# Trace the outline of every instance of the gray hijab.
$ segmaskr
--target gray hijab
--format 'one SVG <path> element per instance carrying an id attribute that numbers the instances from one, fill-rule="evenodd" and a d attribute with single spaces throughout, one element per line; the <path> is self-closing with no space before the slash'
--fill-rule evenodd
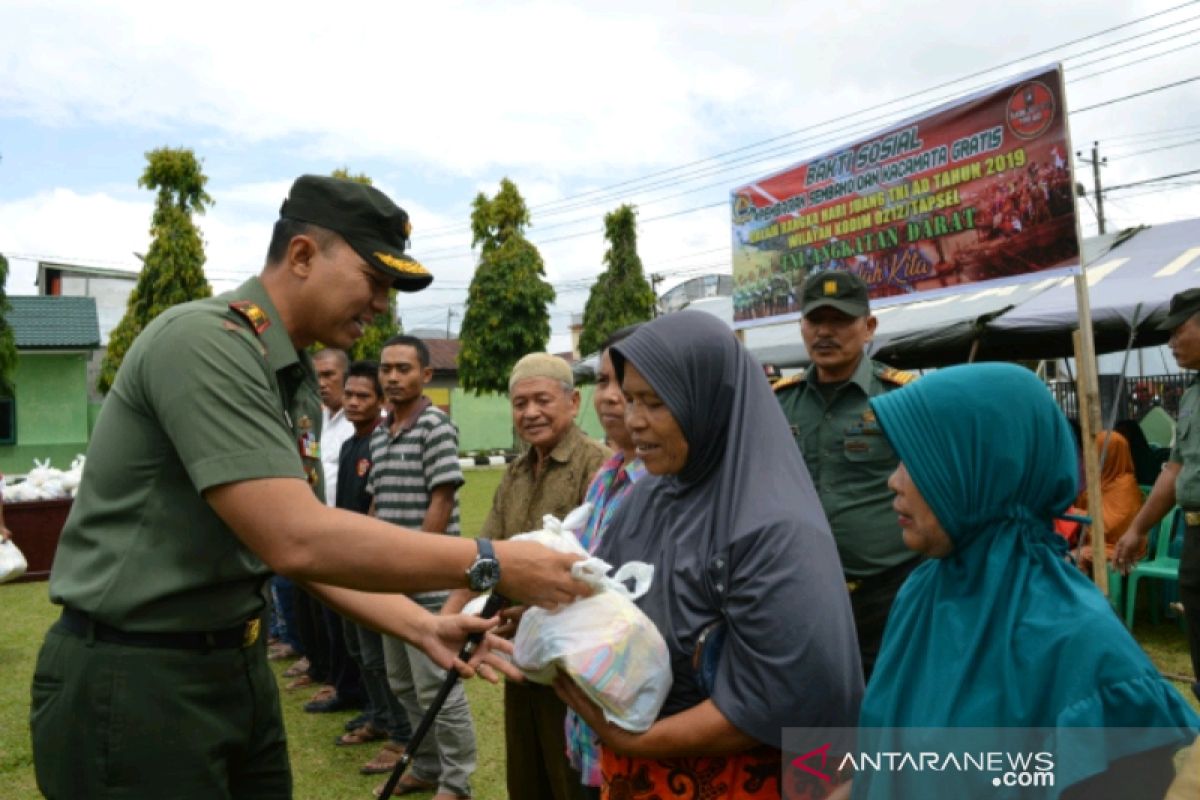
<path id="1" fill-rule="evenodd" d="M 783 726 L 855 726 L 863 687 L 855 630 L 839 558 L 822 508 L 784 417 L 758 365 L 721 321 L 703 312 L 683 311 L 655 319 L 610 350 L 617 377 L 623 378 L 626 362 L 633 364 L 667 406 L 688 441 L 689 457 L 679 475 L 648 477 L 636 484 L 617 512 L 596 555 L 616 565 L 638 559 L 656 565 L 653 587 L 638 603 L 660 628 L 671 652 L 674 683 L 661 716 L 683 711 L 705 700 L 691 664 L 699 634 L 711 623 L 724 619 L 728 630 L 710 697 L 734 726 L 764 743 L 780 748 Z"/>

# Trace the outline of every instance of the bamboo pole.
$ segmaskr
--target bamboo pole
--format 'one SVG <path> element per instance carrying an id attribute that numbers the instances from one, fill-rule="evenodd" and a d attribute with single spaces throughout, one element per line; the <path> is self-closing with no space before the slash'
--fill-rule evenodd
<path id="1" fill-rule="evenodd" d="M 1092 549 L 1093 579 L 1100 590 L 1107 596 L 1109 591 L 1106 560 L 1099 459 L 1095 445 L 1095 437 L 1100 425 L 1100 415 L 1098 385 L 1094 352 L 1089 359 L 1082 330 L 1076 330 L 1073 334 L 1077 371 L 1077 395 L 1082 449 L 1088 498 L 1088 513 L 1092 520 L 1090 528 Z"/>

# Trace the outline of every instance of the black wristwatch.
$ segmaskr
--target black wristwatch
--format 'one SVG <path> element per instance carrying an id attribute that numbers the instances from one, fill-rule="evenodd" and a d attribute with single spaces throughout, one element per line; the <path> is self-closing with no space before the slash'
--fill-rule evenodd
<path id="1" fill-rule="evenodd" d="M 500 577 L 500 564 L 496 558 L 494 548 L 491 540 L 484 538 L 476 538 L 478 553 L 475 560 L 466 572 L 469 588 L 476 592 L 485 592 L 490 590 L 498 584 Z"/>

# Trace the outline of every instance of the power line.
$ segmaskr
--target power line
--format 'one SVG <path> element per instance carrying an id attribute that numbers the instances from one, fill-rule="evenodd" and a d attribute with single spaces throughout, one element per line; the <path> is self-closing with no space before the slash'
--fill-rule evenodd
<path id="1" fill-rule="evenodd" d="M 1109 105 L 1200 80 L 1200 75 L 1185 80 L 1150 88 L 1146 90 L 1096 104 L 1072 111 L 1072 113 L 1080 113 L 1107 105 Z M 458 247 L 436 249 L 421 254 L 423 260 L 432 261 L 444 260 L 448 258 L 457 258 L 463 255 Z M 541 240 L 531 237 L 531 241 L 539 246 L 545 244 L 567 240 L 595 234 L 596 228 L 588 231 Z M 654 199 L 644 203 L 646 205 L 668 199 L 672 199 L 728 184 L 724 182 L 720 184 L 708 185 L 687 190 L 668 197 Z M 830 141 L 829 137 L 839 140 L 848 139 L 848 134 L 834 136 L 834 132 L 828 132 L 816 141 L 810 141 L 804 145 L 790 148 L 790 152 L 812 147 L 816 144 Z M 585 224 L 594 225 L 595 221 L 594 216 L 588 216 L 547 226 L 542 229 L 567 227 L 573 225 Z M 647 222 L 702 210 L 713 207 L 712 205 L 689 208 L 669 215 L 641 220 L 638 222 Z M 729 165 L 721 165 L 714 173 L 712 167 L 708 168 L 711 174 L 730 171 L 735 168 L 732 161 Z M 866 121 L 847 126 L 861 130 Z M 938 98 L 930 102 L 930 107 L 935 107 L 939 101 L 947 98 Z M 1117 68 L 1125 68 L 1141 62 L 1135 61 L 1122 65 Z M 882 118 L 872 118 L 873 122 Z M 748 176 L 740 180 L 749 180 Z M 1067 83 L 1075 82 L 1074 78 Z M 986 88 L 981 86 L 976 89 Z M 994 85 L 989 82 L 988 86 Z"/>
<path id="2" fill-rule="evenodd" d="M 1178 191 L 1181 189 L 1200 186 L 1200 180 L 1194 180 L 1192 181 L 1164 182 L 1148 189 L 1127 194 L 1123 194 L 1120 199 L 1123 201 L 1145 196 L 1169 192 Z"/>
<path id="3" fill-rule="evenodd" d="M 1194 82 L 1200 79 L 1200 75 L 1187 79 L 1157 86 L 1149 89 L 1116 98 L 1070 112 L 1074 114 L 1080 113 L 1104 106 L 1110 105 Z M 717 203 L 693 207 L 675 212 L 671 214 L 638 221 L 646 223 L 670 217 L 674 217 L 709 209 L 728 203 L 724 200 Z M 598 231 L 594 229 L 578 233 L 568 234 L 550 239 L 531 241 L 538 246 L 582 237 L 595 235 Z M 460 257 L 435 255 L 425 260 L 434 261 L 449 257 Z"/>
<path id="4" fill-rule="evenodd" d="M 668 175 L 699 165 L 724 159 L 728 156 L 763 147 L 844 120 L 894 105 L 983 76 L 990 76 L 989 85 L 994 81 L 996 72 L 1113 32 L 1124 29 L 1193 5 L 1200 0 L 1185 3 L 1080 37 L 1012 60 L 844 115 L 690 162 L 567 197 L 530 207 L 530 212 L 539 211 L 543 217 L 549 215 L 549 210 L 578 201 L 583 198 L 592 197 Z M 1178 22 L 1063 58 L 1074 58 L 1176 26 Z M 455 224 L 426 231 L 423 236 L 434 238 L 447 232 L 464 230 L 464 225 Z M 1181 22 L 1189 22 L 1200 17 L 1191 17 Z M 903 113 L 907 116 L 912 112 L 907 108 Z M 589 206 L 600 202 L 597 197 Z"/>
<path id="5" fill-rule="evenodd" d="M 1112 157 L 1110 160 L 1120 159 L 1143 155 L 1195 144 L 1200 143 L 1200 139 L 1193 139 L 1191 140 L 1165 145 Z"/>
<path id="6" fill-rule="evenodd" d="M 1124 134 L 1119 134 L 1111 136 L 1106 136 L 1106 142 L 1123 141 L 1133 139 L 1148 139 L 1171 138 L 1175 136 L 1187 135 L 1196 130 L 1200 130 L 1200 124 L 1196 124 L 1172 128 L 1168 128 Z M 1125 147 L 1134 145 L 1116 145 L 1117 148 Z"/>
<path id="7" fill-rule="evenodd" d="M 1073 65 L 1073 69 L 1080 69 L 1131 53 L 1168 42 L 1200 31 L 1200 29 L 1191 29 L 1151 42 L 1145 43 L 1141 45 L 1118 52 L 1113 53 L 1091 61 Z M 1194 42 L 1157 53 L 1151 54 L 1143 58 L 1112 68 L 1117 69 L 1157 58 L 1184 49 L 1195 46 L 1200 42 Z M 1076 79 L 1081 80 L 1099 75 L 1112 70 L 1102 70 Z M 1153 32 L 1164 30 L 1160 28 Z M 1123 41 L 1129 41 L 1129 39 Z"/>
<path id="8" fill-rule="evenodd" d="M 1155 93 L 1191 83 L 1200 80 L 1200 75 L 1185 79 L 1171 83 L 1161 85 L 1145 90 L 1088 106 L 1078 109 L 1071 110 L 1071 114 L 1078 114 L 1139 97 Z"/>
<path id="9" fill-rule="evenodd" d="M 1200 174 L 1200 169 L 1192 170 L 1129 183 L 1113 186 L 1106 187 L 1104 191 L 1107 192 L 1168 180 L 1175 178 L 1193 175 Z"/>
<path id="10" fill-rule="evenodd" d="M 705 168 L 683 176 L 677 175 L 675 179 L 640 187 L 641 191 L 684 183 L 683 177 L 693 180 L 740 168 L 740 162 L 758 163 L 767 154 L 770 160 L 776 160 L 803 149 L 811 148 L 833 136 L 847 138 L 841 131 L 860 129 L 864 125 L 900 114 L 911 117 L 915 112 L 909 108 L 842 126 L 803 142 L 778 145 L 771 150 L 761 150 L 766 145 L 773 144 L 854 116 L 859 116 L 887 107 L 986 75 L 994 76 L 996 71 L 1133 26 L 1196 4 L 1199 0 L 1193 0 L 1058 45 L 982 70 L 854 112 L 846 116 L 828 120 L 701 159 L 660 171 L 533 207 L 539 210 L 560 206 L 558 212 L 548 211 L 545 216 L 573 209 L 567 204 L 617 188 L 646 182 L 659 177 L 673 174 L 697 165 L 708 164 Z M 1199 80 L 1199 76 L 1077 109 L 1074 113 L 1079 113 Z M 1163 26 L 1065 57 L 1063 60 L 1071 60 L 1179 25 L 1178 21 L 1171 25 Z M 439 260 L 470 257 L 471 253 L 457 248 L 448 248 L 417 254 L 424 260 Z M 728 202 L 724 201 L 688 208 L 655 217 L 649 217 L 639 221 L 646 223 L 680 216 L 717 207 Z M 1080 66 L 1090 65 L 1189 34 L 1196 30 L 1191 30 L 1087 62 Z M 597 234 L 596 228 L 590 230 L 535 242 L 539 246 Z M 712 184 L 663 197 L 655 198 L 641 203 L 647 205 L 714 188 L 719 184 Z M 543 226 L 540 230 L 584 224 L 595 224 L 594 217 L 589 217 Z M 755 150 L 760 150 L 723 163 L 718 160 L 728 156 Z M 1143 59 L 1120 65 L 1113 69 L 1121 69 L 1140 63 Z M 459 230 L 463 226 L 453 225 L 434 230 Z M 249 273 L 235 271 L 224 274 L 235 276 L 243 276 Z M 439 285 L 438 289 L 449 291 L 458 287 Z M 1070 82 L 1092 76 L 1084 76 L 1073 78 Z M 1190 17 L 1181 22 L 1189 22 L 1199 17 Z M 941 98 L 935 98 L 927 103 L 937 103 Z M 990 78 L 986 86 L 995 85 Z M 958 96 L 962 92 L 955 92 L 953 96 Z"/>
<path id="11" fill-rule="evenodd" d="M 908 100 L 985 75 L 992 75 L 996 72 L 1054 52 L 1173 12 L 1192 5 L 1200 0 L 1187 2 L 1048 48 L 954 79 L 950 80 L 856 112 L 852 112 L 851 116 L 876 110 Z M 593 194 L 676 171 L 794 136 L 836 121 L 836 117 L 825 121 L 714 155 L 636 179 L 627 180 L 605 187 L 576 195 L 576 198 Z M 564 202 L 560 199 L 530 210 L 540 210 Z M 1186 22 L 1196 18 L 1189 18 Z"/>

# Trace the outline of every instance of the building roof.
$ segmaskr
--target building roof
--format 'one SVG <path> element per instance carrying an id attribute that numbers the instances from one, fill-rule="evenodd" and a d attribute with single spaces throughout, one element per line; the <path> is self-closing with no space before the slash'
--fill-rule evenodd
<path id="1" fill-rule="evenodd" d="M 457 372 L 457 363 L 461 342 L 456 339 L 423 339 L 430 352 L 430 364 L 435 372 Z"/>
<path id="2" fill-rule="evenodd" d="M 96 303 L 93 297 L 55 296 L 12 296 L 8 298 L 11 308 L 5 319 L 14 332 L 15 344 L 18 350 L 57 349 L 94 349 L 100 347 L 100 335 Z"/>
<path id="3" fill-rule="evenodd" d="M 133 281 L 138 280 L 140 267 L 118 268 L 99 267 L 95 266 L 48 261 L 38 261 L 39 284 L 45 272 L 50 270 L 77 275 L 118 279 Z"/>

